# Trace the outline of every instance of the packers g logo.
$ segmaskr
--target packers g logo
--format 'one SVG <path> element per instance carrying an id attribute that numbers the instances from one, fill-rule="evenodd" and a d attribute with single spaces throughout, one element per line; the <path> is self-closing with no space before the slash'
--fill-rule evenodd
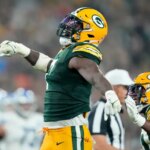
<path id="1" fill-rule="evenodd" d="M 92 18 L 93 21 L 98 27 L 103 28 L 104 28 L 104 24 L 102 20 L 99 16 L 95 15 L 93 15 Z"/>

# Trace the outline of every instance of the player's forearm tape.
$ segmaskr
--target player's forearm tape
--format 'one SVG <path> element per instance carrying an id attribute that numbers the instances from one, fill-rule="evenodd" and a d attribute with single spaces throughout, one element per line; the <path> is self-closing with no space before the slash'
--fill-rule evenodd
<path id="1" fill-rule="evenodd" d="M 38 69 L 36 70 L 40 70 L 46 72 L 47 72 L 48 66 L 49 64 L 52 60 L 53 59 L 44 54 L 40 53 L 39 52 L 39 56 L 35 64 L 34 66 L 33 64 L 33 68 Z"/>

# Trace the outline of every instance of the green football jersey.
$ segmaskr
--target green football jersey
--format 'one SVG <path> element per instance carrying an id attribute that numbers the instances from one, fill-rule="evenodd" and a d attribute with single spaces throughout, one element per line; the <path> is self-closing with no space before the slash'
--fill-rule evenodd
<path id="1" fill-rule="evenodd" d="M 70 46 L 64 49 L 59 51 L 59 52 L 55 57 L 51 65 L 51 66 L 46 75 L 46 80 L 47 86 L 45 94 L 44 109 L 44 121 L 47 122 L 52 121 L 56 121 L 70 119 L 76 116 L 85 112 L 87 112 L 90 110 L 89 105 L 89 98 L 91 91 L 91 86 L 79 73 L 76 69 L 72 69 L 68 68 L 68 66 L 69 62 L 72 57 L 84 57 L 89 59 L 93 61 L 99 65 L 102 58 L 102 54 L 101 54 L 99 49 L 93 45 L 84 43 L 78 43 Z"/>
<path id="2" fill-rule="evenodd" d="M 142 149 L 145 150 L 149 150 L 150 148 L 150 134 L 148 133 L 143 129 L 141 131 L 140 141 L 141 140 Z M 150 121 L 150 105 L 148 105 L 148 106 L 143 113 L 144 113 L 146 120 Z"/>

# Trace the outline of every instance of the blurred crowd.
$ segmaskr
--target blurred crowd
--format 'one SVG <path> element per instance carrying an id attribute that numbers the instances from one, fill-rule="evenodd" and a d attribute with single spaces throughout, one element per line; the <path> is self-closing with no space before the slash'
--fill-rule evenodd
<path id="1" fill-rule="evenodd" d="M 86 6 L 95 8 L 104 14 L 108 22 L 109 29 L 109 33 L 107 38 L 100 47 L 103 54 L 103 60 L 101 67 L 104 72 L 114 68 L 122 68 L 128 70 L 133 78 L 138 74 L 145 71 L 149 71 L 150 37 L 150 19 L 149 21 L 150 9 L 149 10 L 150 0 L 144 0 L 140 1 L 134 0 L 125 0 L 127 1 L 119 0 L 41 0 L 6 0 L 4 1 L 0 0 L 0 41 L 6 40 L 11 40 L 23 43 L 29 47 L 37 50 L 47 54 L 52 57 L 59 51 L 60 47 L 57 36 L 56 35 L 56 31 L 60 21 L 62 20 L 65 15 L 76 8 Z M 38 98 L 39 107 L 39 111 L 42 111 L 43 98 L 42 94 L 45 88 L 44 77 L 43 73 L 35 72 L 27 62 L 18 57 L 14 57 L 10 58 L 0 58 L 0 82 L 1 88 L 11 91 L 19 87 L 29 88 L 34 90 Z M 130 144 L 130 147 L 136 143 L 138 139 L 134 138 Z M 132 134 L 136 137 L 135 133 L 127 132 L 127 136 L 132 138 Z M 131 128 L 129 123 L 125 122 L 127 129 Z M 140 132 L 135 127 L 132 132 Z"/>

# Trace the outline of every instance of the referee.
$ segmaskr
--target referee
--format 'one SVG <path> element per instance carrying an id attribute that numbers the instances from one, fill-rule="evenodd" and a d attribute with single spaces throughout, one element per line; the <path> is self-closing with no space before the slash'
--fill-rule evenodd
<path id="1" fill-rule="evenodd" d="M 104 119 L 104 108 L 106 101 L 104 96 L 101 96 L 100 100 L 94 104 L 88 118 L 89 124 L 89 129 L 92 135 L 95 142 L 94 146 L 94 150 L 124 150 L 124 137 L 125 137 L 123 124 L 122 123 L 121 118 L 119 113 L 115 115 L 108 116 L 108 118 L 106 122 Z M 107 78 L 107 79 L 112 85 L 121 103 L 123 104 L 127 93 L 127 89 L 128 85 L 134 84 L 128 73 L 126 70 L 119 69 L 115 69 L 110 71 L 104 76 Z M 91 95 L 91 99 L 98 96 L 99 97 L 98 95 L 93 95 L 93 98 Z M 97 92 L 93 93 L 96 94 L 96 93 Z"/>

